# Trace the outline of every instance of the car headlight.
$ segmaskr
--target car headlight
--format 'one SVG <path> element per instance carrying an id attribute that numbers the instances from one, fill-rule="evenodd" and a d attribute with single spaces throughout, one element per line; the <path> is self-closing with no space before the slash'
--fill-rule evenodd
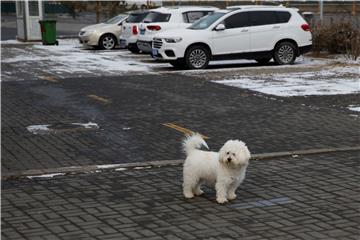
<path id="1" fill-rule="evenodd" d="M 89 35 L 97 32 L 95 31 L 97 30 L 86 30 L 88 31 L 81 30 L 80 33 L 80 35 Z"/>
<path id="2" fill-rule="evenodd" d="M 97 32 L 97 30 L 90 30 L 85 32 L 88 34 L 92 34 Z"/>
<path id="3" fill-rule="evenodd" d="M 164 40 L 168 43 L 176 43 L 181 41 L 183 39 L 181 37 L 178 37 L 174 38 L 164 38 Z"/>

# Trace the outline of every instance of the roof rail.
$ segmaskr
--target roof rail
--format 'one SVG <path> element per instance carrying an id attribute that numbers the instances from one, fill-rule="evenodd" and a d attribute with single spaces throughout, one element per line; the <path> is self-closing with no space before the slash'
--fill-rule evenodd
<path id="1" fill-rule="evenodd" d="M 272 8 L 285 7 L 281 4 L 279 5 L 239 5 L 229 6 L 225 9 L 234 10 L 239 9 L 243 9 L 260 8 Z"/>
<path id="2" fill-rule="evenodd" d="M 197 5 L 180 5 L 178 6 L 163 6 L 163 8 L 173 9 L 186 8 L 193 7 L 193 8 L 197 7 L 210 8 L 217 8 L 213 6 Z"/>

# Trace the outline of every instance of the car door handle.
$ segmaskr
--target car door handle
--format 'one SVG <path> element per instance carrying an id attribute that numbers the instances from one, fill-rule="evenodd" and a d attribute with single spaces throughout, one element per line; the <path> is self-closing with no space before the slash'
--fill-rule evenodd
<path id="1" fill-rule="evenodd" d="M 279 29 L 281 27 L 279 26 L 273 26 L 273 29 Z"/>
<path id="2" fill-rule="evenodd" d="M 250 30 L 246 29 L 242 29 L 244 30 L 241 30 L 241 32 L 248 32 Z"/>

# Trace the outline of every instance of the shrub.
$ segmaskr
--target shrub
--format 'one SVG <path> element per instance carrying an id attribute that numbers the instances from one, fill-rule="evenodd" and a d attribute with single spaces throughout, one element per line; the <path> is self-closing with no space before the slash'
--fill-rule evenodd
<path id="1" fill-rule="evenodd" d="M 313 37 L 313 51 L 318 53 L 321 51 L 326 51 L 332 54 L 346 54 L 346 56 L 354 60 L 358 58 L 360 54 L 360 31 L 352 26 L 350 23 L 338 23 L 324 26 L 314 27 L 312 31 Z"/>

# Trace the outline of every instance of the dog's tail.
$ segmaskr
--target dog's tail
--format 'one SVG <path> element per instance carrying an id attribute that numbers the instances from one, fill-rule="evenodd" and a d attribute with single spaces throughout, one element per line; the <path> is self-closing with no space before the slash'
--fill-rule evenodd
<path id="1" fill-rule="evenodd" d="M 208 145 L 199 133 L 194 133 L 191 135 L 189 135 L 184 139 L 183 144 L 183 149 L 186 154 L 189 155 L 190 152 L 196 149 L 199 149 L 202 145 L 209 149 Z"/>

